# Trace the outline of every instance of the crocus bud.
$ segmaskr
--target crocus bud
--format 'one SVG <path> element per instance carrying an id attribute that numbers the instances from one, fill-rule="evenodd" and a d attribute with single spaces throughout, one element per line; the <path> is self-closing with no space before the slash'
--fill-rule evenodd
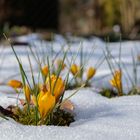
<path id="1" fill-rule="evenodd" d="M 87 80 L 89 80 L 95 75 L 96 71 L 96 69 L 92 67 L 90 67 L 87 72 Z"/>
<path id="2" fill-rule="evenodd" d="M 48 70 L 49 72 L 48 66 L 43 66 L 45 67 L 41 67 L 43 68 L 41 69 L 44 76 L 47 76 L 48 74 Z"/>
<path id="3" fill-rule="evenodd" d="M 79 68 L 76 64 L 72 64 L 70 70 L 73 75 L 74 75 L 78 74 L 79 70 Z"/>
<path id="4" fill-rule="evenodd" d="M 17 89 L 18 88 L 22 88 L 22 83 L 20 81 L 16 80 L 10 80 L 10 82 L 9 80 L 7 84 L 13 88 Z"/>

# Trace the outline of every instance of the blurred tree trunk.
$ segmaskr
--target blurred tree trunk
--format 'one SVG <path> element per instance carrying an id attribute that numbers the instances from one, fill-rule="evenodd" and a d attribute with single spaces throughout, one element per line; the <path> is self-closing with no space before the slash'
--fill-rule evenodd
<path id="1" fill-rule="evenodd" d="M 127 34 L 130 32 L 135 23 L 136 19 L 136 4 L 137 4 L 136 0 L 122 0 L 121 11 L 121 19 L 123 32 Z"/>
<path id="2" fill-rule="evenodd" d="M 100 5 L 100 0 L 95 0 L 94 5 L 93 7 L 95 12 L 94 13 L 94 24 L 93 25 L 95 26 L 95 30 L 96 34 L 99 34 L 102 27 L 102 20 L 101 22 L 102 15 L 102 11 Z"/>

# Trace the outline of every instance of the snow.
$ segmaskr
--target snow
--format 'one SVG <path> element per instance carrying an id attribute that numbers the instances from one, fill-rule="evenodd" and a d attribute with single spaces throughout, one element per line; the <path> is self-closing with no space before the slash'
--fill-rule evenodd
<path id="1" fill-rule="evenodd" d="M 140 96 L 127 96 L 119 97 L 108 99 L 102 96 L 97 92 L 95 92 L 94 87 L 98 89 L 104 86 L 109 86 L 108 81 L 111 76 L 110 71 L 108 67 L 106 62 L 104 62 L 97 71 L 97 75 L 92 79 L 93 88 L 86 88 L 80 89 L 78 93 L 71 98 L 71 100 L 75 106 L 74 112 L 76 121 L 71 124 L 70 127 L 46 126 L 25 126 L 17 123 L 11 119 L 8 121 L 0 118 L 0 140 L 39 140 L 54 140 L 92 140 L 96 139 L 101 140 L 125 140 L 123 139 L 132 140 L 140 140 L 140 134 L 139 132 L 140 128 Z M 94 45 L 97 46 L 86 66 L 95 66 L 99 58 L 103 56 L 103 50 L 106 45 L 104 42 L 99 39 L 94 37 L 89 39 L 85 39 L 69 37 L 72 42 L 71 45 L 71 52 L 75 53 L 74 52 L 79 49 L 79 40 L 83 42 L 84 50 L 84 55 L 89 55 Z M 19 74 L 18 67 L 15 57 L 10 47 L 3 48 L 2 56 L 0 60 L 1 65 L 0 76 L 1 77 L 0 82 L 6 82 L 11 77 L 16 78 L 20 78 Z M 137 54 L 140 52 L 138 47 L 140 44 L 140 42 L 122 42 L 122 57 L 121 59 L 126 66 L 132 77 L 132 58 L 131 54 L 132 50 Z M 6 107 L 11 104 L 16 104 L 16 99 L 9 97 L 15 97 L 17 96 L 12 89 L 4 85 L 0 87 L 0 105 Z M 18 46 L 15 48 L 26 70 L 29 70 L 29 66 L 27 56 L 27 46 L 23 47 Z M 61 35 L 57 35 L 53 43 L 54 47 L 54 51 L 60 51 L 62 43 L 66 48 L 67 46 L 66 41 Z M 120 43 L 110 43 L 109 48 L 115 60 L 118 60 Z M 51 42 L 45 42 L 44 40 L 43 45 L 44 46 L 43 50 L 50 52 Z M 131 84 L 126 82 L 125 78 L 123 78 L 124 90 L 126 91 L 131 88 Z M 32 62 L 34 71 L 38 71 L 35 60 L 31 57 Z M 42 50 L 38 47 L 34 47 L 35 52 L 37 50 L 40 56 L 42 54 Z M 68 96 L 74 92 L 74 90 L 66 91 L 65 96 Z M 23 37 L 21 40 L 28 40 L 32 45 L 30 38 Z M 73 55 L 69 52 L 68 56 L 70 59 Z M 39 38 L 35 43 L 38 45 L 43 43 L 38 42 Z M 77 58 L 75 62 L 79 62 L 79 58 Z M 32 55 L 28 50 L 30 56 Z M 139 74 L 138 76 L 138 83 L 139 81 Z M 45 43 L 47 47 L 45 47 Z M 137 57 L 137 55 L 134 56 Z M 23 95 L 20 96 L 23 97 Z"/>
<path id="2" fill-rule="evenodd" d="M 45 140 L 46 138 L 49 140 L 55 139 L 58 140 L 73 140 L 71 139 L 78 140 L 82 139 L 85 140 L 91 140 L 95 139 L 104 140 L 104 139 L 113 140 L 123 139 L 134 140 L 140 139 L 139 131 L 140 127 L 139 119 L 140 107 L 140 96 L 133 96 L 123 97 L 111 99 L 107 99 L 93 92 L 89 89 L 81 89 L 76 95 L 71 98 L 71 100 L 75 105 L 75 109 L 74 113 L 76 114 L 76 121 L 69 127 L 44 126 L 25 126 L 18 124 L 12 120 L 8 121 L 2 120 L 0 122 L 0 135 L 2 140 L 32 140 L 30 139 L 36 140 L 40 139 L 41 140 Z M 6 105 L 3 101 L 7 101 L 6 97 L 0 100 L 1 105 Z M 71 93 L 73 91 L 67 91 Z M 65 93 L 68 94 L 70 93 Z"/>

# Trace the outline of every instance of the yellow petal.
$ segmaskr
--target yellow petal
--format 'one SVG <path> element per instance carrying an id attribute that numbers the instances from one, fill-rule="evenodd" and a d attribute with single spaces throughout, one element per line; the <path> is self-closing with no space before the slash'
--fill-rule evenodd
<path id="1" fill-rule="evenodd" d="M 25 97 L 28 103 L 30 103 L 30 98 L 31 100 L 30 96 L 31 98 L 31 93 L 30 89 L 28 85 L 25 85 L 24 90 Z"/>
<path id="2" fill-rule="evenodd" d="M 40 92 L 37 97 L 38 102 L 43 96 L 44 96 L 46 92 L 40 91 Z"/>
<path id="3" fill-rule="evenodd" d="M 110 81 L 110 83 L 113 87 L 117 88 L 117 85 L 115 81 Z"/>
<path id="4" fill-rule="evenodd" d="M 110 81 L 110 84 L 114 87 L 120 90 L 121 90 L 122 86 L 122 84 L 121 80 L 122 74 L 120 70 L 116 70 L 113 77 Z"/>
<path id="5" fill-rule="evenodd" d="M 55 75 L 51 75 L 50 79 L 49 81 L 49 76 L 46 81 L 46 85 L 48 90 L 52 95 L 53 93 L 56 99 L 56 101 L 58 101 L 60 96 L 61 96 L 64 90 L 65 86 L 65 85 L 61 77 L 56 78 L 58 77 Z"/>
<path id="6" fill-rule="evenodd" d="M 50 94 L 51 93 L 46 92 L 46 94 L 45 92 L 43 96 L 42 94 L 38 100 L 38 107 L 40 114 L 41 118 L 45 118 L 50 111 L 52 110 L 55 105 L 55 97 Z"/>

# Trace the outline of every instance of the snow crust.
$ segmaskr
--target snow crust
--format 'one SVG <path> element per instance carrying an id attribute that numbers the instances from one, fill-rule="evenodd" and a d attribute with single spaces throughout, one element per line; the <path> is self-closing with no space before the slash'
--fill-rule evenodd
<path id="1" fill-rule="evenodd" d="M 139 128 L 140 130 L 140 116 L 139 118 L 140 110 L 140 96 L 133 96 L 123 97 L 111 99 L 107 99 L 101 96 L 94 92 L 90 89 L 81 89 L 76 95 L 71 98 L 71 100 L 75 105 L 75 109 L 74 113 L 76 114 L 76 121 L 70 125 L 70 127 L 45 126 L 24 126 L 13 121 L 14 120 L 6 121 L 2 119 L 0 121 L 0 139 L 3 140 L 39 140 L 37 139 L 44 140 L 54 140 L 52 139 L 61 140 L 73 140 L 71 139 L 78 140 L 90 140 L 97 139 L 102 140 L 106 139 L 111 140 L 122 140 L 126 139 L 131 140 L 136 140 L 140 139 Z M 6 106 L 16 101 L 9 99 L 3 95 L 0 99 L 0 104 Z M 72 93 L 72 91 L 67 91 L 66 95 Z M 8 104 L 7 103 L 8 100 Z"/>

